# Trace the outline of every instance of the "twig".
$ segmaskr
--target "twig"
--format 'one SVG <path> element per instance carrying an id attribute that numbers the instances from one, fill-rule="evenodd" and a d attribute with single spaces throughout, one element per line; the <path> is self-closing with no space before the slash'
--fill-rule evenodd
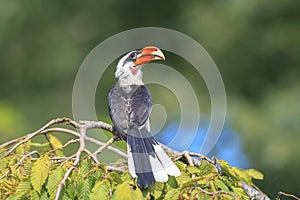
<path id="1" fill-rule="evenodd" d="M 180 158 L 185 157 L 187 160 L 189 165 L 192 166 L 199 166 L 201 163 L 201 161 L 192 157 L 192 156 L 197 157 L 208 162 L 213 165 L 218 173 L 220 173 L 220 169 L 218 168 L 217 163 L 215 158 L 211 159 L 201 154 L 196 153 L 192 152 L 186 151 L 181 152 L 181 153 L 175 150 L 171 149 L 170 148 L 165 146 L 166 145 L 161 144 L 164 150 L 173 154 L 175 154 L 177 155 L 175 159 L 175 160 L 179 160 Z"/>
<path id="2" fill-rule="evenodd" d="M 24 143 L 25 143 L 31 139 L 32 138 L 39 134 L 44 130 L 48 128 L 50 126 L 54 124 L 62 123 L 68 121 L 70 123 L 69 121 L 73 121 L 67 118 L 56 118 L 58 119 L 54 119 L 49 122 L 41 128 L 38 130 L 30 134 L 29 134 L 22 140 L 16 144 L 11 148 L 10 149 L 7 153 L 2 156 L 2 158 L 4 158 L 10 154 L 12 152 L 19 146 Z"/>
<path id="3" fill-rule="evenodd" d="M 53 149 L 50 151 L 48 152 L 50 153 L 64 148 L 70 144 L 79 142 L 79 139 L 73 139 L 69 141 L 62 146 L 58 148 L 54 149 Z"/>
<path id="4" fill-rule="evenodd" d="M 190 155 L 188 151 L 184 151 L 180 154 L 178 155 L 182 157 L 183 155 L 187 160 L 190 166 L 194 166 L 194 163 L 191 156 Z"/>
<path id="5" fill-rule="evenodd" d="M 277 198 L 280 199 L 279 196 L 282 195 L 284 196 L 293 198 L 297 200 L 300 200 L 300 198 L 294 195 L 286 193 L 280 191 L 279 193 L 278 191 L 278 195 Z"/>
<path id="6" fill-rule="evenodd" d="M 99 164 L 100 163 L 97 158 L 96 155 L 92 154 L 89 150 L 85 149 L 84 151 L 88 154 L 88 156 L 92 158 L 96 164 Z"/>
<path id="7" fill-rule="evenodd" d="M 85 145 L 86 129 L 82 127 L 80 127 L 79 132 L 80 130 L 80 135 L 79 142 L 80 146 L 77 152 L 76 153 L 75 160 L 72 166 L 68 169 L 63 178 L 60 182 L 58 186 L 57 192 L 56 193 L 55 200 L 58 200 L 62 189 L 65 184 L 67 179 L 71 173 L 73 169 L 77 166 L 80 161 L 80 157 L 81 153 L 85 150 Z"/>
<path id="8" fill-rule="evenodd" d="M 100 153 L 115 141 L 118 139 L 118 136 L 114 136 L 108 140 L 105 145 L 99 147 L 93 154 L 95 156 L 96 156 Z"/>
<path id="9" fill-rule="evenodd" d="M 1 144 L 0 148 L 3 148 L 12 144 L 16 142 L 21 139 L 23 138 L 21 137 L 22 138 L 17 138 L 9 141 L 2 144 Z M 23 137 L 24 137 L 24 136 L 23 135 Z"/>
<path id="10" fill-rule="evenodd" d="M 106 166 L 106 168 L 110 171 L 118 171 L 123 173 L 124 172 L 126 171 L 122 169 L 117 167 L 110 166 Z"/>
<path id="11" fill-rule="evenodd" d="M 223 194 L 228 195 L 232 197 L 233 197 L 234 200 L 238 200 L 238 197 L 235 195 L 229 192 L 223 191 L 225 190 L 221 190 L 214 192 L 210 192 L 205 190 L 200 187 L 198 187 L 201 191 L 201 192 L 206 194 L 210 196 L 212 196 L 213 199 L 218 196 L 222 195 Z"/>
<path id="12" fill-rule="evenodd" d="M 21 164 L 25 159 L 26 158 L 33 155 L 33 154 L 37 154 L 39 157 L 40 155 L 38 151 L 33 151 L 25 155 L 14 165 L 15 167 L 21 165 Z M 12 171 L 10 170 L 12 169 L 8 168 L 7 172 L 0 177 L 0 180 L 6 176 Z"/>
<path id="13" fill-rule="evenodd" d="M 108 131 L 114 134 L 114 135 L 118 135 L 118 134 L 113 127 L 113 126 L 107 123 L 100 121 L 94 122 L 96 121 L 84 121 L 83 120 L 79 121 L 79 123 L 80 125 L 85 127 L 87 129 L 94 129 L 98 128 L 99 129 L 103 129 Z"/>
<path id="14" fill-rule="evenodd" d="M 51 132 L 62 132 L 66 133 L 79 137 L 80 135 L 79 133 L 72 130 L 67 129 L 63 128 L 50 128 L 45 130 L 44 130 L 39 134 L 43 134 Z M 113 152 L 124 158 L 127 158 L 127 154 L 119 149 L 116 148 L 111 146 L 109 146 L 106 148 Z M 100 146 L 103 146 L 107 144 L 105 143 L 90 137 L 86 136 L 86 141 L 88 141 Z"/>

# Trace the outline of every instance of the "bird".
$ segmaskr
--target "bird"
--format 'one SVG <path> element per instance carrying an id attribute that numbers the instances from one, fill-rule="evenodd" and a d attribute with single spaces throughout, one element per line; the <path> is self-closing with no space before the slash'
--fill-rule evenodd
<path id="1" fill-rule="evenodd" d="M 108 95 L 109 113 L 115 129 L 121 139 L 127 142 L 128 167 L 130 175 L 134 178 L 137 178 L 137 183 L 140 188 L 146 188 L 152 185 L 156 182 L 167 182 L 169 176 L 180 176 L 180 171 L 178 168 L 164 151 L 161 146 L 151 134 L 150 131 L 150 116 L 152 108 L 152 98 L 149 90 L 144 84 L 142 79 L 143 75 L 142 71 L 142 67 L 146 64 L 152 61 L 165 60 L 165 57 L 163 53 L 158 47 L 152 46 L 148 46 L 141 49 L 133 50 L 122 57 L 119 61 L 116 68 L 115 77 L 119 80 L 111 89 Z"/>

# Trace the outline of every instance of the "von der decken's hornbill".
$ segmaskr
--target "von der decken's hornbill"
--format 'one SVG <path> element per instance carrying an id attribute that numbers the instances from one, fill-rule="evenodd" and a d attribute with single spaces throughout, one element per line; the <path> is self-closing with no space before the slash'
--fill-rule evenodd
<path id="1" fill-rule="evenodd" d="M 150 46 L 127 53 L 124 57 L 121 58 L 116 68 L 115 77 L 118 78 L 118 83 L 110 90 L 108 98 L 110 114 L 111 118 L 118 133 L 123 140 L 127 141 L 128 163 L 129 171 L 132 177 L 138 177 L 138 184 L 140 188 L 145 188 L 157 181 L 162 182 L 166 182 L 168 179 L 168 175 L 175 176 L 180 176 L 180 171 L 167 155 L 150 133 L 149 116 L 151 112 L 152 106 L 151 94 L 142 81 L 142 75 L 141 66 L 155 60 L 166 60 L 161 50 L 156 47 Z"/>

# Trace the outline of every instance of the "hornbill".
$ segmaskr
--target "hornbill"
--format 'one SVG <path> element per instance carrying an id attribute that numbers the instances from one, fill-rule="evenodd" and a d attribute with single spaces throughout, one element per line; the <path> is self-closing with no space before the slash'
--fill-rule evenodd
<path id="1" fill-rule="evenodd" d="M 171 160 L 161 147 L 158 142 L 154 139 L 150 133 L 149 117 L 152 109 L 152 101 L 150 92 L 144 84 L 142 80 L 142 75 L 141 66 L 155 60 L 166 60 L 161 50 L 153 46 L 149 46 L 142 49 L 131 51 L 121 58 L 116 67 L 115 77 L 118 78 L 118 82 L 110 91 L 108 96 L 109 108 L 109 113 L 115 128 L 121 139 L 127 142 L 128 164 L 129 171 L 132 177 L 138 177 L 137 183 L 140 188 L 146 188 L 151 185 L 156 181 L 161 182 L 166 182 L 168 179 L 168 175 L 175 176 L 179 176 L 180 172 L 176 165 Z"/>

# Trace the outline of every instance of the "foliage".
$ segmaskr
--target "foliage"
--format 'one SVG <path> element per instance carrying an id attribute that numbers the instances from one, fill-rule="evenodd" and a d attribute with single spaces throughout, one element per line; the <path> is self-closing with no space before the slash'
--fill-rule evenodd
<path id="1" fill-rule="evenodd" d="M 213 197 L 217 199 L 250 199 L 242 186 L 244 184 L 255 187 L 251 179 L 262 179 L 263 175 L 254 169 L 244 170 L 238 168 L 232 167 L 226 162 L 222 160 L 217 160 L 216 165 L 203 159 L 198 166 L 188 166 L 183 159 L 175 162 L 180 169 L 182 174 L 178 177 L 170 177 L 167 183 L 162 183 L 158 182 L 146 189 L 141 190 L 137 185 L 135 180 L 131 178 L 128 171 L 123 172 L 117 171 L 110 171 L 103 163 L 95 164 L 94 160 L 87 155 L 82 156 L 78 165 L 71 173 L 60 195 L 60 199 L 138 199 L 209 199 Z M 58 187 L 69 168 L 73 166 L 74 160 L 72 156 L 68 157 L 64 156 L 61 142 L 54 135 L 47 135 L 49 139 L 47 145 L 43 145 L 42 154 L 31 150 L 33 145 L 30 140 L 23 144 L 7 155 L 7 147 L 1 147 L 0 152 L 0 199 L 55 199 Z"/>
<path id="2" fill-rule="evenodd" d="M 293 87 L 299 85 L 300 41 L 300 1 L 294 0 L 269 1 L 265 0 L 239 1 L 218 0 L 208 1 L 146 1 L 122 1 L 118 0 L 108 1 L 23 1 L 11 0 L 9 1 L 0 1 L 0 77 L 0 143 L 22 135 L 24 130 L 30 130 L 53 116 L 65 115 L 72 116 L 71 100 L 74 77 L 86 55 L 99 43 L 111 36 L 125 30 L 138 27 L 151 26 L 170 28 L 184 33 L 195 39 L 206 49 L 218 66 L 225 84 L 228 100 L 228 115 L 236 131 L 243 135 L 245 150 L 255 168 L 265 172 L 265 181 L 258 183 L 268 194 L 275 194 L 281 189 L 300 195 L 300 178 L 299 171 L 300 159 L 298 146 L 300 138 L 299 107 L 299 87 Z M 210 100 L 205 91 L 205 84 L 200 82 L 194 70 L 183 60 L 168 54 L 166 63 L 186 76 L 194 88 L 203 87 L 198 90 L 201 112 L 210 109 Z M 101 79 L 101 87 L 97 88 L 96 103 L 99 119 L 108 119 L 107 108 L 107 93 L 116 80 L 112 79 L 115 63 Z M 167 95 L 168 90 L 152 90 L 153 98 L 157 103 L 165 106 L 168 113 L 168 119 L 179 119 L 172 114 L 179 108 L 178 104 L 172 102 L 171 93 Z"/>

